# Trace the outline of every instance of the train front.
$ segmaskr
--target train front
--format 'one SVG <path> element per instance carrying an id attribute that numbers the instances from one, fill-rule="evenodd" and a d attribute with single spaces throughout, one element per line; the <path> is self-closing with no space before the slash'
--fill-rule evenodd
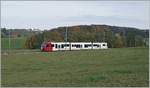
<path id="1" fill-rule="evenodd" d="M 46 52 L 52 52 L 53 50 L 52 51 L 53 48 L 51 42 L 43 42 L 41 46 L 41 51 Z"/>

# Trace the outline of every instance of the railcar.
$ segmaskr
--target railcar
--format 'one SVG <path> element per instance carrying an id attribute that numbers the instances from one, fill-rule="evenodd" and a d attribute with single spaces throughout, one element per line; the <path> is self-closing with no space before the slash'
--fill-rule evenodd
<path id="1" fill-rule="evenodd" d="M 54 51 L 58 51 L 62 50 L 60 51 L 67 50 L 80 50 L 85 49 L 83 50 L 90 49 L 107 49 L 108 47 L 106 42 L 44 42 L 41 46 L 41 51 L 50 52 Z"/>

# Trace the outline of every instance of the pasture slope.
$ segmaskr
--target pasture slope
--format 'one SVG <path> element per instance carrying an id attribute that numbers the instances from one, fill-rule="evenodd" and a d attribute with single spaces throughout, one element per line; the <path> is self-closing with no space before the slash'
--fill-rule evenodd
<path id="1" fill-rule="evenodd" d="M 149 52 L 148 48 L 113 48 L 115 49 L 101 50 L 93 50 L 71 51 L 65 51 L 51 52 L 47 53 L 47 52 L 24 51 L 24 53 L 17 52 L 8 54 L 2 54 L 1 65 L 2 78 L 1 83 L 2 81 L 2 86 L 8 87 L 10 86 L 14 87 L 18 86 L 23 87 L 30 87 L 28 86 L 36 87 L 40 86 L 41 87 L 46 87 L 50 86 L 52 87 L 56 86 L 63 87 L 72 86 L 76 87 L 78 86 L 83 87 L 81 86 L 96 87 L 100 86 L 103 87 L 113 87 L 111 86 L 120 87 L 128 87 L 126 86 L 135 87 L 148 87 L 149 79 L 149 73 L 148 69 L 149 63 Z"/>

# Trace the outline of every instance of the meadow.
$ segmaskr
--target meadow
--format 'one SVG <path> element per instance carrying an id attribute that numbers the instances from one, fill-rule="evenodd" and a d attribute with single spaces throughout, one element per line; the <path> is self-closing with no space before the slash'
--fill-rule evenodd
<path id="1" fill-rule="evenodd" d="M 9 40 L 9 38 L 1 38 L 1 47 L 2 49 L 23 49 L 25 47 L 25 41 L 26 41 L 26 38 L 10 38 L 10 40 Z M 11 41 L 9 42 L 9 41 Z"/>
<path id="2" fill-rule="evenodd" d="M 110 48 L 106 50 L 91 50 L 73 51 L 69 51 L 47 52 L 41 52 L 38 50 L 14 50 L 9 52 L 11 53 L 8 54 L 4 52 L 0 53 L 2 54 L 1 65 L 1 83 L 3 87 L 37 87 L 72 87 L 99 87 L 97 86 L 104 87 L 148 87 L 149 85 L 149 52 L 148 48 Z"/>

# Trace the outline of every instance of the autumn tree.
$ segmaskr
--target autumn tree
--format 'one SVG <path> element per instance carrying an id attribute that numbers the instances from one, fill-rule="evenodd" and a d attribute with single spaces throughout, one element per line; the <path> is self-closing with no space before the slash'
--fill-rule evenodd
<path id="1" fill-rule="evenodd" d="M 115 48 L 119 48 L 123 47 L 123 43 L 122 38 L 120 35 L 121 34 L 116 34 L 115 37 L 114 46 Z"/>

